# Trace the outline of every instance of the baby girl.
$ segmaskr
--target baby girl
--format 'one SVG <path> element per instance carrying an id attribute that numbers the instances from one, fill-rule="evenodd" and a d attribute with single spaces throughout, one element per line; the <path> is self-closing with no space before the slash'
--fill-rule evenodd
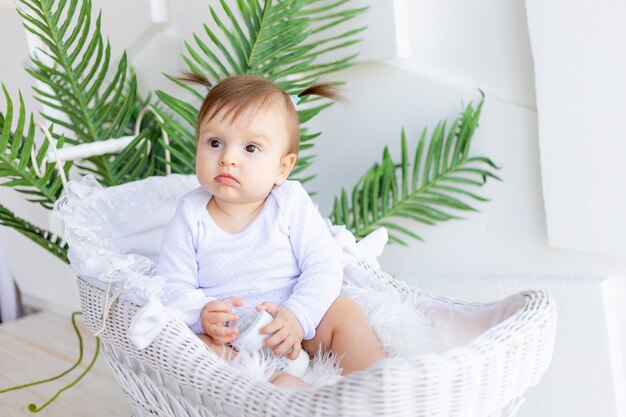
<path id="1" fill-rule="evenodd" d="M 255 307 L 256 311 L 266 310 L 274 319 L 259 332 L 268 335 L 264 342 L 277 355 L 287 354 L 290 359 L 296 359 L 303 348 L 310 356 L 320 349 L 324 351 L 332 350 L 339 358 L 344 375 L 363 370 L 386 355 L 360 307 L 351 298 L 339 296 L 342 283 L 341 250 L 333 239 L 323 219 L 301 184 L 287 179 L 297 160 L 300 138 L 297 105 L 301 97 L 315 95 L 336 99 L 337 93 L 331 84 L 316 84 L 295 95 L 290 95 L 268 80 L 251 76 L 231 76 L 214 85 L 197 74 L 188 74 L 184 80 L 203 84 L 210 88 L 199 111 L 196 135 L 196 175 L 201 186 L 183 197 L 166 232 L 156 273 L 166 278 L 168 289 L 177 293 L 200 289 L 206 297 L 206 303 L 192 329 L 212 350 L 222 355 L 235 355 L 230 344 L 237 336 L 237 328 L 224 325 L 238 318 L 228 305 Z M 270 380 L 276 385 L 294 388 L 309 386 L 300 379 L 277 370 Z"/>

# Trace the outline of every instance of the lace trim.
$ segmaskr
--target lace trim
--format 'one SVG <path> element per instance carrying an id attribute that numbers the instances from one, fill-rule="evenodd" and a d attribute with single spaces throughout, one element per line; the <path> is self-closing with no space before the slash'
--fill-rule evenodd
<path id="1" fill-rule="evenodd" d="M 102 332 L 108 311 L 113 302 L 124 292 L 130 292 L 135 296 L 133 301 L 138 301 L 142 304 L 161 297 L 165 280 L 161 277 L 153 277 L 155 262 L 146 256 L 133 253 L 123 253 L 121 247 L 125 239 L 134 234 L 140 244 L 153 245 L 148 236 L 142 239 L 141 233 L 156 227 L 165 227 L 168 221 L 168 207 L 170 218 L 180 198 L 197 184 L 194 176 L 173 175 L 166 177 L 156 177 L 107 188 L 102 187 L 92 175 L 85 175 L 80 182 L 70 180 L 67 193 L 54 204 L 54 213 L 65 222 L 65 239 L 69 246 L 68 256 L 72 271 L 79 276 L 87 278 L 95 278 L 107 284 L 107 296 L 105 302 Z"/>

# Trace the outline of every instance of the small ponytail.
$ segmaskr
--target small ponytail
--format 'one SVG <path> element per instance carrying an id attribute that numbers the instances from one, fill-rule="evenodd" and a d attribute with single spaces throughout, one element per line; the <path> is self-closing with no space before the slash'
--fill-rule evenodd
<path id="1" fill-rule="evenodd" d="M 346 101 L 344 97 L 340 94 L 340 91 L 336 85 L 331 83 L 315 83 L 297 95 L 299 98 L 310 95 L 315 95 L 325 97 L 337 101 L 342 102 Z"/>
<path id="2" fill-rule="evenodd" d="M 213 84 L 210 80 L 203 75 L 190 71 L 183 71 L 181 76 L 176 77 L 177 80 L 188 83 L 202 85 L 210 89 L 214 87 L 217 83 Z"/>

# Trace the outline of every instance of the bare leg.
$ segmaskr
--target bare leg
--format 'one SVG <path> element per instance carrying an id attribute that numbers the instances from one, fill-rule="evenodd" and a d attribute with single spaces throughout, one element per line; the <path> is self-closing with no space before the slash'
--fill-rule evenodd
<path id="1" fill-rule="evenodd" d="M 316 335 L 312 340 L 303 341 L 302 346 L 310 355 L 314 355 L 320 346 L 323 351 L 331 350 L 341 358 L 340 365 L 343 369 L 344 376 L 356 371 L 364 370 L 374 363 L 387 357 L 378 338 L 369 324 L 365 315 L 356 302 L 348 297 L 341 296 L 333 303 L 316 329 Z"/>
<path id="2" fill-rule="evenodd" d="M 275 371 L 270 380 L 271 383 L 283 388 L 292 389 L 307 389 L 312 387 L 308 384 L 301 379 L 292 375 L 286 373 L 282 371 Z"/>
<path id="3" fill-rule="evenodd" d="M 270 378 L 271 383 L 283 388 L 296 389 L 302 389 L 311 388 L 311 385 L 307 384 L 301 379 L 281 371 L 276 370 Z M 205 334 L 197 334 L 198 337 L 213 351 L 222 357 L 228 359 L 236 358 L 237 353 L 231 346 L 217 343 L 209 336 Z"/>
<path id="4" fill-rule="evenodd" d="M 234 349 L 229 345 L 227 345 L 215 342 L 213 338 L 205 334 L 196 334 L 212 351 L 216 353 L 221 357 L 226 359 L 230 359 L 236 357 L 236 353 Z"/>

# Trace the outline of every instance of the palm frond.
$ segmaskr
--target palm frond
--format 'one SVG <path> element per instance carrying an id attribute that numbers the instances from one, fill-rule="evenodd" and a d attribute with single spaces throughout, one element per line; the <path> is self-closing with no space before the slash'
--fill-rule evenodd
<path id="1" fill-rule="evenodd" d="M 156 110 L 164 122 L 161 126 L 167 133 L 170 139 L 170 143 L 166 145 L 163 141 L 159 144 L 164 148 L 170 151 L 172 158 L 171 164 L 172 172 L 184 174 L 191 174 L 195 172 L 195 128 L 198 111 L 197 107 L 193 107 L 186 102 L 170 95 L 162 91 L 156 93 L 161 105 L 156 106 Z M 172 117 L 172 112 L 176 115 Z"/>
<path id="2" fill-rule="evenodd" d="M 248 74 L 260 76 L 273 81 L 284 90 L 291 93 L 301 91 L 313 83 L 321 76 L 349 67 L 357 54 L 326 63 L 316 63 L 327 53 L 359 42 L 357 35 L 366 28 L 346 29 L 342 33 L 323 36 L 330 29 L 340 27 L 363 12 L 366 8 L 344 8 L 352 0 L 344 0 L 318 7 L 317 1 L 305 0 L 237 0 L 236 6 L 224 0 L 220 0 L 221 11 L 209 7 L 213 24 L 203 26 L 203 34 L 193 34 L 193 42 L 186 42 L 183 58 L 189 68 L 215 82 L 232 74 Z M 174 114 L 169 120 L 183 120 L 168 131 L 173 143 L 171 151 L 180 157 L 173 165 L 173 172 L 182 168 L 185 173 L 193 166 L 193 156 L 195 152 L 195 129 L 197 110 L 184 101 L 162 92 L 158 92 L 161 110 Z M 304 98 L 298 110 L 300 122 L 305 123 L 333 103 L 324 100 L 318 106 L 309 98 Z M 291 177 L 299 175 L 311 164 L 312 141 L 301 149 L 305 154 L 298 161 Z M 315 40 L 307 41 L 313 33 L 317 35 Z M 307 135 L 311 140 L 318 135 Z M 201 100 L 203 94 L 195 94 Z M 302 181 L 309 177 L 297 178 Z M 303 129 L 302 136 L 306 135 Z"/>
<path id="3" fill-rule="evenodd" d="M 43 45 L 32 58 L 28 73 L 47 88 L 35 88 L 35 98 L 44 105 L 43 117 L 52 123 L 65 129 L 68 143 L 75 144 L 91 142 L 122 136 L 127 130 L 137 103 L 135 77 L 129 69 L 125 53 L 120 58 L 116 69 L 112 70 L 110 44 L 104 41 L 100 30 L 101 14 L 92 22 L 92 0 L 69 0 L 58 2 L 51 2 L 47 0 L 18 0 L 18 12 L 25 28 L 39 38 Z M 112 172 L 105 155 L 87 159 L 95 167 L 94 172 L 101 182 L 107 185 L 115 185 L 116 176 Z"/>
<path id="4" fill-rule="evenodd" d="M 42 168 L 41 177 L 36 172 L 31 159 L 31 154 L 35 145 L 35 125 L 32 113 L 27 117 L 21 92 L 19 96 L 19 108 L 16 110 L 6 87 L 2 85 L 7 107 L 4 114 L 0 113 L 0 181 L 0 186 L 11 187 L 27 195 L 29 201 L 38 203 L 50 210 L 62 191 L 62 182 L 55 165 L 48 163 L 42 167 L 50 144 L 46 140 L 34 158 L 36 166 Z M 71 166 L 71 162 L 66 162 L 63 167 L 66 176 Z M 63 143 L 63 135 L 56 146 L 61 147 Z M 15 118 L 17 119 L 15 129 L 11 129 Z"/>
<path id="5" fill-rule="evenodd" d="M 489 200 L 464 188 L 469 186 L 476 187 L 484 185 L 489 178 L 501 180 L 494 172 L 498 167 L 487 157 L 469 157 L 471 142 L 484 101 L 484 94 L 476 109 L 471 103 L 447 131 L 445 122 L 441 122 L 436 126 L 427 144 L 425 129 L 418 141 L 413 159 L 413 168 L 410 174 L 408 146 L 404 129 L 401 138 L 401 163 L 394 162 L 387 148 L 384 149 L 381 163 L 376 163 L 359 180 L 353 189 L 350 198 L 343 188 L 339 197 L 335 197 L 331 218 L 334 224 L 343 224 L 358 237 L 363 237 L 380 226 L 389 229 L 390 241 L 403 244 L 406 237 L 422 240 L 420 236 L 403 225 L 397 220 L 404 219 L 429 225 L 460 218 L 457 214 L 467 211 L 476 211 L 467 201 L 485 202 Z"/>
<path id="6" fill-rule="evenodd" d="M 0 204 L 0 225 L 10 227 L 18 231 L 57 257 L 65 263 L 69 263 L 67 256 L 68 245 L 59 237 L 32 224 L 24 219 L 18 217 L 6 207 Z"/>

